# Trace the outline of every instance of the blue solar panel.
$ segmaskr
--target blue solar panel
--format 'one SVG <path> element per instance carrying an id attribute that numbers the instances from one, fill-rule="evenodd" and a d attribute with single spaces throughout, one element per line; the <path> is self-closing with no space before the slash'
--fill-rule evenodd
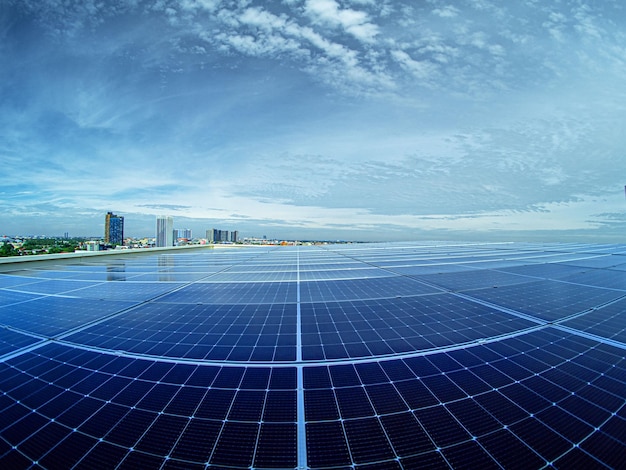
<path id="1" fill-rule="evenodd" d="M 17 289 L 17 286 L 29 284 L 38 280 L 30 278 L 25 275 L 18 275 L 21 274 L 27 274 L 23 272 L 17 271 L 14 275 L 0 274 L 0 288 L 10 288 Z M 3 291 L 4 295 L 11 291 Z"/>
<path id="2" fill-rule="evenodd" d="M 592 269 L 568 276 L 563 278 L 562 281 L 577 284 L 606 288 L 615 289 L 626 291 L 626 277 L 623 272 L 610 269 L 604 269 L 600 270 L 596 269 Z"/>
<path id="3" fill-rule="evenodd" d="M 534 280 L 533 278 L 504 272 L 482 269 L 474 269 L 476 270 L 452 273 L 440 273 L 436 275 L 424 276 L 420 277 L 425 281 L 453 291 L 460 291 L 485 288 L 486 287 L 499 287 L 509 285 L 523 284 Z"/>
<path id="4" fill-rule="evenodd" d="M 0 276 L 0 462 L 4 468 L 242 468 L 277 469 L 316 468 L 390 469 L 415 468 L 526 468 L 619 467 L 626 448 L 626 328 L 622 319 L 626 296 L 621 270 L 624 247 L 575 244 L 403 244 L 283 248 L 265 247 L 102 257 L 85 262 L 16 269 Z"/>
<path id="5" fill-rule="evenodd" d="M 304 303 L 326 301 L 336 301 L 390 298 L 401 296 L 411 296 L 436 293 L 442 290 L 419 282 L 410 278 L 394 276 L 386 276 L 377 278 L 344 280 L 301 282 L 300 287 L 300 300 Z"/>
<path id="6" fill-rule="evenodd" d="M 626 298 L 620 298 L 617 301 L 593 310 L 570 320 L 563 322 L 563 325 L 606 338 L 612 339 L 620 342 L 626 344 L 626 322 L 624 319 L 626 312 Z"/>
<path id="7" fill-rule="evenodd" d="M 20 285 L 20 291 L 23 292 L 45 295 L 46 294 L 59 294 L 74 295 L 75 292 L 94 285 L 96 284 L 95 282 L 83 281 L 78 281 L 62 279 L 61 280 L 53 279 L 49 280 L 37 280 L 28 284 Z"/>
<path id="8" fill-rule="evenodd" d="M 1 324 L 25 331 L 42 335 L 51 336 L 60 334 L 115 313 L 125 310 L 135 303 L 126 301 L 84 299 L 67 296 L 45 296 L 32 301 L 18 303 L 0 307 L 0 318 Z"/>
<path id="9" fill-rule="evenodd" d="M 534 326 L 533 322 L 448 294 L 351 302 L 301 304 L 303 356 L 304 360 L 314 360 L 377 356 L 410 352 L 469 342 Z"/>
<path id="10" fill-rule="evenodd" d="M 503 286 L 496 289 L 491 288 L 473 291 L 467 294 L 478 299 L 522 313 L 527 314 L 538 319 L 550 321 L 561 320 L 573 314 L 579 313 L 615 300 L 623 296 L 623 292 L 555 281 L 538 281 L 528 285 Z"/>
<path id="11" fill-rule="evenodd" d="M 610 255 L 602 256 L 596 255 L 596 256 L 580 259 L 574 259 L 570 261 L 565 261 L 566 263 L 571 265 L 584 267 L 591 268 L 608 268 L 618 266 L 622 264 L 626 263 L 626 257 L 619 255 L 616 256 L 608 254 Z"/>
<path id="12" fill-rule="evenodd" d="M 584 272 L 585 268 L 566 265 L 557 263 L 549 264 L 546 260 L 542 260 L 538 263 L 531 263 L 527 260 L 523 260 L 523 264 L 519 262 L 510 266 L 501 268 L 502 271 L 541 279 L 561 279 L 571 275 L 578 274 Z"/>
<path id="13" fill-rule="evenodd" d="M 19 291 L 10 290 L 4 289 L 0 289 L 0 307 L 10 305 L 15 305 L 23 302 L 27 302 L 35 299 L 41 297 L 41 296 L 35 294 Z"/>
<path id="14" fill-rule="evenodd" d="M 160 302 L 179 303 L 201 303 L 224 304 L 235 304 L 240 303 L 249 304 L 270 303 L 268 304 L 296 302 L 296 283 L 291 282 L 251 283 L 202 283 L 198 282 L 185 287 L 161 298 Z"/>

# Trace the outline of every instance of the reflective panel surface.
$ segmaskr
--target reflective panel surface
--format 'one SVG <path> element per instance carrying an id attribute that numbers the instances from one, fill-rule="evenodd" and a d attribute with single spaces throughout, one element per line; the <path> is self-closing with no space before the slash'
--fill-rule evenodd
<path id="1" fill-rule="evenodd" d="M 2 468 L 232 468 L 287 469 L 462 468 L 620 467 L 626 446 L 626 249 L 616 245 L 550 244 L 395 243 L 280 247 L 235 247 L 136 255 L 131 253 L 40 264 L 17 263 L 0 273 L 0 457 Z"/>

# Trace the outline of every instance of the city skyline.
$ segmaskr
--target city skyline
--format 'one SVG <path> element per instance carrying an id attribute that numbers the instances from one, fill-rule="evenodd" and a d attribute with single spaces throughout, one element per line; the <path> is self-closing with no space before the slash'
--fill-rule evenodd
<path id="1" fill-rule="evenodd" d="M 626 96 L 623 90 L 626 12 L 619 2 L 564 1 L 557 4 L 473 0 L 453 5 L 437 0 L 417 5 L 410 1 L 328 0 L 287 0 L 276 2 L 211 0 L 178 2 L 153 0 L 96 2 L 10 1 L 0 4 L 0 59 L 5 65 L 0 72 L 0 157 L 6 166 L 0 178 L 0 231 L 7 234 L 104 234 L 103 212 L 124 213 L 127 236 L 144 236 L 154 233 L 154 217 L 170 213 L 180 225 L 202 235 L 210 227 L 237 227 L 242 234 L 290 239 L 363 240 L 453 239 L 618 242 L 626 240 L 626 202 L 624 196 L 626 130 L 623 118 Z"/>

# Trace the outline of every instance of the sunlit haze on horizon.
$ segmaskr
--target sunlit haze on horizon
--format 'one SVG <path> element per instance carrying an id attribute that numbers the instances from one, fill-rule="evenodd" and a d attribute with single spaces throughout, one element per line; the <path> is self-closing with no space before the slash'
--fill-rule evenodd
<path id="1" fill-rule="evenodd" d="M 129 0 L 101 1 L 5 0 L 0 6 L 0 234 L 100 235 L 107 210 L 124 216 L 127 236 L 153 235 L 156 215 L 172 215 L 177 228 L 192 228 L 197 237 L 212 227 L 239 231 L 242 236 L 359 240 L 454 239 L 619 242 L 626 240 L 626 118 L 626 8 L 621 1 L 460 1 L 288 0 L 269 2 L 246 0 Z"/>

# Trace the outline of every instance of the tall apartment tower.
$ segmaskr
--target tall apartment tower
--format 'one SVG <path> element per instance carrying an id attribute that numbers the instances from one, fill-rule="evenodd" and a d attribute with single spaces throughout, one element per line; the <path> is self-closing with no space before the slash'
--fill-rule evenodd
<path id="1" fill-rule="evenodd" d="M 192 230 L 190 229 L 176 229 L 174 230 L 176 239 L 180 238 L 184 238 L 190 240 L 192 239 Z"/>
<path id="2" fill-rule="evenodd" d="M 173 218 L 170 216 L 157 216 L 156 223 L 156 247 L 169 247 L 174 245 L 174 241 Z"/>
<path id="3" fill-rule="evenodd" d="M 237 242 L 239 239 L 239 232 L 237 231 L 230 232 L 227 230 L 214 229 L 210 229 L 206 231 L 206 237 L 208 241 L 214 243 L 227 242 L 231 241 L 232 242 Z"/>
<path id="4" fill-rule="evenodd" d="M 215 243 L 220 243 L 222 234 L 221 236 L 222 231 L 218 229 L 212 229 L 212 237 L 211 241 Z"/>
<path id="5" fill-rule="evenodd" d="M 116 245 L 123 245 L 124 241 L 124 217 L 116 215 L 111 212 L 107 212 L 105 219 L 105 231 L 104 238 L 105 244 Z"/>

